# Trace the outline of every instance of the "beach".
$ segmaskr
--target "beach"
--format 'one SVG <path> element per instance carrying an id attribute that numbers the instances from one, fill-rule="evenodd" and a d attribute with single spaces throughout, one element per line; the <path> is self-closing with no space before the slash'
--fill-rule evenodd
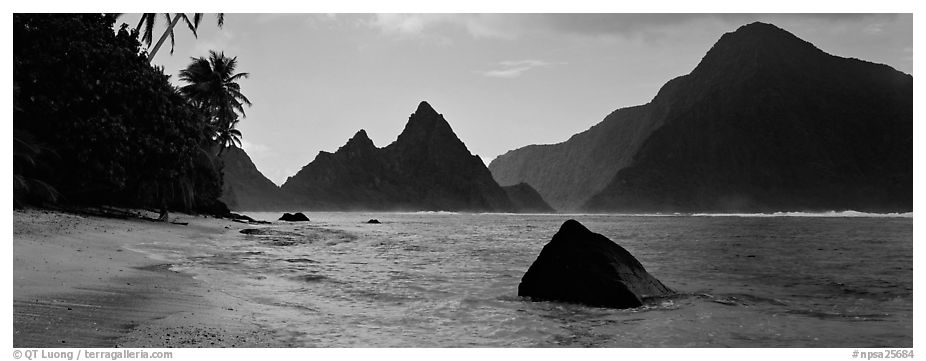
<path id="1" fill-rule="evenodd" d="M 845 214 L 689 216 L 641 215 L 483 214 L 444 212 L 386 213 L 376 212 L 311 212 L 311 222 L 275 222 L 280 213 L 246 213 L 271 224 L 244 224 L 222 219 L 176 214 L 170 219 L 183 225 L 135 219 L 113 219 L 37 210 L 14 211 L 14 347 L 860 347 L 910 347 L 912 343 L 912 219 L 907 216 Z M 516 294 L 522 276 L 565 219 L 573 218 L 628 250 L 653 275 L 678 294 L 673 298 L 653 300 L 638 308 L 612 309 L 557 302 L 530 302 Z M 858 254 L 878 255 L 859 260 Z M 366 223 L 375 217 L 381 224 Z"/>
<path id="2" fill-rule="evenodd" d="M 250 320 L 256 311 L 252 303 L 230 296 L 214 285 L 209 285 L 188 274 L 172 270 L 170 264 L 155 256 L 132 250 L 143 244 L 155 241 L 180 244 L 217 238 L 245 227 L 239 223 L 208 217 L 172 214 L 171 220 L 185 225 L 136 219 L 116 219 L 40 210 L 16 210 L 13 217 L 14 261 L 13 297 L 14 301 L 14 347 L 257 347 L 271 345 L 272 339 Z"/>

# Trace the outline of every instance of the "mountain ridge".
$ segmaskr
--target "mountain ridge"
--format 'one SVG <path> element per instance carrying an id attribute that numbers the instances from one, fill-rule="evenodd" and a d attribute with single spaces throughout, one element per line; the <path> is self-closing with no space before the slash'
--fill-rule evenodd
<path id="1" fill-rule="evenodd" d="M 472 154 L 454 132 L 447 121 L 426 102 L 421 102 L 395 141 L 382 148 L 376 148 L 362 129 L 335 153 L 320 152 L 318 156 L 283 184 L 282 189 L 308 207 L 316 209 L 352 210 L 442 210 L 465 211 L 514 211 L 514 207 L 504 191 L 493 179 L 480 158 Z"/>
<path id="2" fill-rule="evenodd" d="M 859 209 L 905 210 L 912 205 L 912 77 L 881 64 L 834 56 L 774 25 L 754 22 L 722 36 L 691 73 L 669 80 L 648 104 L 617 110 L 596 125 L 560 144 L 519 148 L 495 159 L 489 167 L 500 184 L 527 181 L 560 210 L 564 203 L 574 209 L 596 211 L 734 211 Z M 610 176 L 600 191 L 569 179 L 587 177 L 597 185 Z M 627 116 L 627 109 L 637 109 L 646 114 L 638 119 Z M 582 139 L 599 139 L 595 144 L 583 144 Z M 591 158 L 599 163 L 573 164 Z M 590 194 L 577 208 L 574 201 Z M 562 194 L 576 196 L 563 203 Z M 626 144 L 621 150 L 614 143 Z"/>
<path id="3" fill-rule="evenodd" d="M 234 146 L 226 148 L 222 153 L 221 157 L 223 164 L 223 190 L 222 195 L 219 199 L 231 209 L 241 211 L 265 211 L 286 209 L 289 204 L 288 199 L 278 186 L 263 175 L 256 167 L 249 155 L 243 149 Z"/>

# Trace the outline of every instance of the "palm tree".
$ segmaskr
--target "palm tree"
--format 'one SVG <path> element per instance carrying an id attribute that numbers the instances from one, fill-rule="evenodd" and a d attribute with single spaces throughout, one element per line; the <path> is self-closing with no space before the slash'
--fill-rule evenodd
<path id="1" fill-rule="evenodd" d="M 220 143 L 219 155 L 226 146 L 240 144 L 241 133 L 235 128 L 240 117 L 245 117 L 244 105 L 251 106 L 252 104 L 246 96 L 242 94 L 238 80 L 248 78 L 250 73 L 235 73 L 237 66 L 237 57 L 228 58 L 222 53 L 211 51 L 209 58 L 191 58 L 192 62 L 184 69 L 180 71 L 180 80 L 187 83 L 179 89 L 189 100 L 209 117 L 209 122 L 214 134 L 213 138 Z"/>
<path id="2" fill-rule="evenodd" d="M 175 41 L 173 29 L 180 20 L 184 21 L 192 32 L 194 37 L 198 37 L 197 32 L 198 27 L 203 17 L 203 13 L 194 13 L 192 19 L 185 14 L 181 13 L 172 14 L 168 13 L 162 14 L 167 22 L 167 27 L 153 48 L 150 47 L 153 39 L 153 32 L 156 21 L 159 14 L 151 13 L 143 13 L 136 26 L 135 30 L 141 32 L 142 27 L 144 27 L 142 34 L 142 40 L 151 50 L 148 57 L 149 63 L 153 58 L 169 35 L 171 42 L 171 54 L 173 53 Z M 217 13 L 217 24 L 220 29 L 224 24 L 224 13 Z"/>
<path id="3" fill-rule="evenodd" d="M 238 124 L 237 114 L 235 120 L 232 121 L 228 127 L 218 129 L 215 136 L 218 144 L 220 145 L 218 155 L 221 155 L 225 148 L 231 146 L 235 146 L 239 148 L 242 146 L 241 141 L 241 132 L 234 127 Z"/>
<path id="4" fill-rule="evenodd" d="M 20 208 L 31 198 L 44 203 L 56 203 L 61 195 L 54 187 L 40 179 L 27 174 L 31 171 L 46 168 L 50 165 L 43 160 L 43 156 L 47 154 L 55 156 L 54 150 L 40 143 L 27 131 L 19 129 L 14 126 L 13 131 L 13 203 L 14 208 Z"/>

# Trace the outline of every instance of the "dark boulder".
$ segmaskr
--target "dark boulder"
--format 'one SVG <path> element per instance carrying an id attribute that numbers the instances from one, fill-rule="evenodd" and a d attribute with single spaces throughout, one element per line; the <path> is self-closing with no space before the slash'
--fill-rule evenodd
<path id="1" fill-rule="evenodd" d="M 224 216 L 226 217 L 233 220 L 240 220 L 250 222 L 256 222 L 256 220 L 246 215 L 239 214 L 231 212 L 229 212 Z"/>
<path id="2" fill-rule="evenodd" d="M 245 215 L 230 212 L 225 215 L 225 217 L 233 221 L 241 223 L 256 224 L 271 224 L 267 221 L 256 220 L 246 215 Z"/>
<path id="3" fill-rule="evenodd" d="M 310 221 L 310 220 L 307 216 L 300 212 L 299 212 L 292 214 L 288 213 L 284 213 L 279 219 L 279 220 L 284 221 L 295 222 Z"/>
<path id="4" fill-rule="evenodd" d="M 575 220 L 567 220 L 544 248 L 523 277 L 518 290 L 519 296 L 527 296 L 533 299 L 572 302 L 596 306 L 618 308 L 631 308 L 641 306 L 644 298 L 670 296 L 673 292 L 645 270 L 643 266 L 627 251 L 603 235 L 592 232 Z"/>
<path id="5" fill-rule="evenodd" d="M 381 222 L 377 219 L 371 219 L 365 223 L 372 224 L 380 224 Z"/>

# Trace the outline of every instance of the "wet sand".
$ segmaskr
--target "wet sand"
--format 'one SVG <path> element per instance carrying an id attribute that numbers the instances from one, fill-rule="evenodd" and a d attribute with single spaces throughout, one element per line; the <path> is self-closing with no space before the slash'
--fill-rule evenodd
<path id="1" fill-rule="evenodd" d="M 132 250 L 134 246 L 150 242 L 188 242 L 224 236 L 247 226 L 242 224 L 220 219 L 174 214 L 171 221 L 189 223 L 182 225 L 135 219 L 116 219 L 39 210 L 14 211 L 13 220 L 14 257 L 13 308 L 13 347 L 252 347 L 283 346 L 255 322 L 260 306 L 227 294 L 217 285 L 206 284 L 187 274 L 173 271 L 169 263 Z"/>

